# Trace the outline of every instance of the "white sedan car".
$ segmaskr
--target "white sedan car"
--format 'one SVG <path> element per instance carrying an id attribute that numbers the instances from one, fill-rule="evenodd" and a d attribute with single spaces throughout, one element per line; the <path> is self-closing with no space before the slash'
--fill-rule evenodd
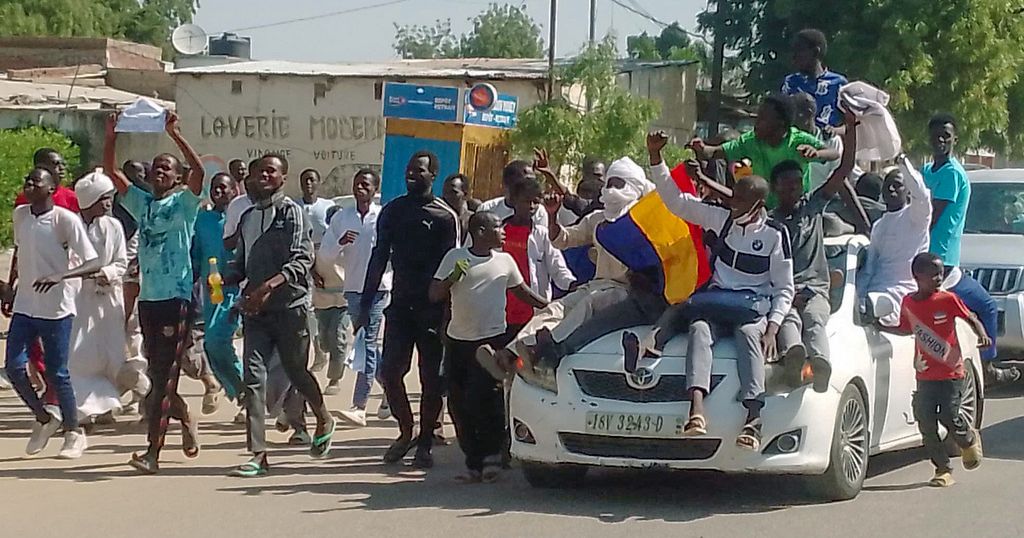
<path id="1" fill-rule="evenodd" d="M 512 453 L 519 460 L 529 484 L 542 488 L 578 485 L 590 467 L 619 467 L 717 470 L 732 473 L 802 474 L 819 497 L 834 500 L 849 499 L 860 493 L 870 455 L 921 445 L 911 406 L 915 382 L 913 338 L 885 333 L 862 321 L 856 305 L 855 277 L 867 240 L 861 236 L 826 239 L 833 276 L 833 314 L 828 325 L 833 368 L 828 391 L 816 394 L 809 385 L 785 381 L 780 373 L 769 374 L 761 449 L 756 453 L 734 445 L 746 414 L 737 398 L 739 390 L 733 342 L 725 339 L 716 345 L 711 390 L 705 401 L 708 435 L 684 438 L 681 434 L 689 409 L 685 375 L 685 334 L 672 341 L 658 362 L 642 362 L 633 375 L 624 373 L 620 331 L 609 334 L 561 361 L 556 371 L 526 370 L 517 375 L 510 390 Z M 969 423 L 980 427 L 984 405 L 976 339 L 967 324 L 959 321 L 958 334 L 968 364 L 962 411 Z"/>

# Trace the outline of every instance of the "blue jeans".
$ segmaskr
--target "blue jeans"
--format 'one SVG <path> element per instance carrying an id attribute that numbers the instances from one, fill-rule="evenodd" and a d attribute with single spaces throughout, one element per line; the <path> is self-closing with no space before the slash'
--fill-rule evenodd
<path id="1" fill-rule="evenodd" d="M 949 290 L 960 298 L 964 305 L 978 316 L 993 343 L 991 347 L 981 350 L 981 360 L 986 361 L 996 360 L 997 354 L 996 342 L 998 327 L 998 309 L 995 302 L 987 291 L 972 277 L 964 274 L 958 284 Z"/>
<path id="2" fill-rule="evenodd" d="M 204 348 L 211 369 L 230 399 L 237 399 L 244 390 L 242 375 L 242 364 L 233 344 L 234 337 L 241 324 L 240 315 L 231 311 L 239 297 L 239 290 L 235 287 L 225 287 L 223 291 L 224 299 L 220 304 L 213 304 L 210 300 L 208 291 L 205 292 L 203 313 L 205 325 Z"/>
<path id="3" fill-rule="evenodd" d="M 385 291 L 377 291 L 368 313 L 368 321 L 365 331 L 366 338 L 362 342 L 364 346 L 365 360 L 365 366 L 363 371 L 358 373 L 353 396 L 353 406 L 360 409 L 365 409 L 374 380 L 377 376 L 377 367 L 381 353 L 380 330 L 384 315 L 384 309 L 389 305 L 390 293 Z M 362 294 L 357 292 L 345 292 L 345 298 L 348 304 L 350 314 L 353 319 L 360 317 L 361 312 L 360 307 Z M 357 346 L 360 340 L 356 340 Z"/>
<path id="4" fill-rule="evenodd" d="M 55 320 L 36 318 L 16 313 L 11 320 L 7 341 L 6 362 L 5 367 L 7 375 L 19 396 L 33 412 L 39 422 L 48 422 L 51 418 L 32 386 L 27 375 L 28 349 L 37 338 L 41 339 L 43 344 L 46 381 L 56 392 L 62 417 L 62 422 L 66 430 L 78 429 L 78 415 L 76 402 L 68 368 L 69 341 L 74 315 Z"/>
<path id="5" fill-rule="evenodd" d="M 320 350 L 329 356 L 327 376 L 330 381 L 336 381 L 342 379 L 345 367 L 345 361 L 349 344 L 349 330 L 348 311 L 346 307 L 334 307 L 314 310 L 315 318 L 317 325 L 316 338 Z"/>

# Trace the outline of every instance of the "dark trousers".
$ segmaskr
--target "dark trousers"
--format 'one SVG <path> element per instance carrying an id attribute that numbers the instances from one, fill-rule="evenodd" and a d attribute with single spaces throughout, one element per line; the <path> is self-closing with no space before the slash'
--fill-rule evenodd
<path id="1" fill-rule="evenodd" d="M 629 295 L 618 301 L 594 305 L 594 313 L 558 345 L 557 354 L 560 358 L 578 352 L 588 344 L 614 331 L 656 322 L 668 306 L 663 298 L 646 291 L 631 289 Z"/>
<path id="2" fill-rule="evenodd" d="M 14 314 L 10 325 L 7 343 L 5 367 L 9 379 L 20 397 L 32 411 L 38 421 L 49 421 L 50 417 L 32 385 L 27 374 L 27 366 L 29 358 L 29 349 L 35 347 L 38 340 L 43 342 L 45 368 L 42 372 L 47 382 L 47 391 L 57 395 L 64 428 L 69 431 L 78 428 L 78 414 L 75 397 L 68 368 L 69 339 L 74 316 L 69 316 L 59 319 L 45 319 L 29 317 L 23 314 Z"/>
<path id="3" fill-rule="evenodd" d="M 504 395 L 503 385 L 480 366 L 475 357 L 477 349 L 484 344 L 490 344 L 494 349 L 499 349 L 508 343 L 515 333 L 501 335 L 473 342 L 450 339 L 446 346 L 448 361 L 448 409 L 454 423 L 459 444 L 465 456 L 466 467 L 471 470 L 481 471 L 485 461 L 500 466 L 505 445 L 504 439 L 506 435 Z"/>
<path id="4" fill-rule="evenodd" d="M 309 312 L 304 306 L 285 310 L 265 312 L 255 316 L 247 316 L 244 320 L 244 349 L 243 368 L 245 388 L 245 403 L 247 418 L 247 448 L 254 454 L 267 452 L 265 431 L 267 386 L 267 362 L 276 350 L 283 368 L 294 389 L 303 396 L 312 408 L 319 414 L 323 408 L 323 396 L 318 382 L 308 369 L 310 342 L 308 319 Z"/>
<path id="5" fill-rule="evenodd" d="M 148 360 L 147 372 L 153 386 L 145 401 L 148 430 L 149 453 L 156 458 L 163 447 L 170 418 L 180 420 L 185 428 L 189 421 L 188 406 L 178 392 L 181 363 L 187 351 L 191 327 L 190 302 L 181 298 L 161 301 L 138 301 L 139 322 L 143 338 L 144 352 Z"/>
<path id="6" fill-rule="evenodd" d="M 943 442 L 939 436 L 938 426 L 940 423 L 945 427 L 956 444 L 961 448 L 968 448 L 974 442 L 974 433 L 960 414 L 963 379 L 936 381 L 917 381 L 917 389 L 913 396 L 913 410 L 928 455 L 937 470 L 951 471 L 950 460 Z"/>
<path id="7" fill-rule="evenodd" d="M 403 436 L 411 435 L 414 427 L 414 419 L 404 379 L 411 368 L 413 348 L 418 353 L 421 391 L 420 410 L 420 425 L 423 435 L 419 435 L 419 446 L 428 449 L 433 445 L 431 432 L 439 419 L 442 408 L 443 385 L 441 375 L 443 348 L 439 334 L 443 310 L 437 306 L 413 306 L 393 303 L 385 312 L 386 319 L 380 376 L 388 402 Z"/>

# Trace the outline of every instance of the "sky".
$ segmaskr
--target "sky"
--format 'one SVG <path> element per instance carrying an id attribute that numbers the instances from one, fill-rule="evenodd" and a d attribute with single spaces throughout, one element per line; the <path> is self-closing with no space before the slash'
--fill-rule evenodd
<path id="1" fill-rule="evenodd" d="M 432 24 L 437 20 L 451 19 L 454 30 L 458 35 L 470 29 L 469 19 L 487 8 L 488 0 L 405 0 L 399 3 L 331 17 L 321 15 L 381 3 L 389 0 L 202 0 L 194 20 L 211 35 L 234 30 L 240 35 L 251 37 L 253 58 L 316 62 L 378 61 L 397 58 L 392 46 L 395 32 L 394 24 Z M 588 37 L 589 0 L 558 0 L 556 54 L 560 57 L 571 56 L 582 48 Z M 625 36 L 645 31 L 657 35 L 661 28 L 658 24 L 615 5 L 611 0 L 597 0 L 597 33 L 599 37 L 612 32 L 617 35 L 620 51 L 625 51 Z M 684 28 L 694 30 L 696 14 L 706 6 L 706 0 L 621 0 L 625 4 L 637 5 L 657 19 L 668 23 L 679 21 Z M 540 24 L 546 44 L 548 32 L 549 0 L 519 0 L 505 3 L 526 4 L 530 15 Z M 246 28 L 305 17 L 312 20 L 263 28 Z"/>

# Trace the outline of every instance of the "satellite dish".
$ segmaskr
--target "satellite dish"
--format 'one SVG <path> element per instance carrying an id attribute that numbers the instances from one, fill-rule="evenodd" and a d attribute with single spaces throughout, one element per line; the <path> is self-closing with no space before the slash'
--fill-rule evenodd
<path id="1" fill-rule="evenodd" d="M 195 55 L 203 53 L 206 49 L 208 44 L 208 38 L 206 33 L 200 26 L 188 23 L 177 27 L 173 32 L 171 38 L 171 43 L 174 49 L 179 53 L 185 55 Z"/>

